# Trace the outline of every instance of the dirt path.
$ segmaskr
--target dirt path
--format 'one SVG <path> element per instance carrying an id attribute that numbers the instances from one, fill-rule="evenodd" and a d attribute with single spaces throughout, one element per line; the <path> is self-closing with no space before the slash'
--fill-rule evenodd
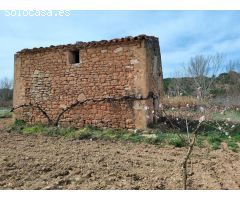
<path id="1" fill-rule="evenodd" d="M 75 141 L 62 138 L 42 136 L 34 136 L 15 134 L 0 132 L 0 189 L 181 189 L 181 180 L 179 164 L 186 149 L 170 147 L 159 148 L 152 145 L 105 141 L 93 141 L 87 140 Z M 189 189 L 240 189 L 240 155 L 224 149 L 209 152 L 207 149 L 202 149 L 196 148 L 193 155 L 193 173 L 189 179 Z"/>

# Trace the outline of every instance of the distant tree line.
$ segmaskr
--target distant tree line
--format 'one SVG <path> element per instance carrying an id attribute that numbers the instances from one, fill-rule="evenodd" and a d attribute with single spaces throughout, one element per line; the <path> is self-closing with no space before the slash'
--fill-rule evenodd
<path id="1" fill-rule="evenodd" d="M 223 54 L 216 54 L 211 56 L 199 55 L 195 56 L 191 58 L 186 66 L 183 66 L 184 74 L 177 72 L 176 73 L 173 78 L 164 79 L 164 88 L 165 94 L 172 96 L 177 96 L 181 95 L 190 96 L 194 96 L 200 99 L 205 99 L 210 97 L 221 96 L 240 96 L 240 62 L 231 60 L 226 63 Z"/>
<path id="2" fill-rule="evenodd" d="M 13 83 L 12 79 L 6 78 L 4 78 L 0 80 L 0 107 L 10 107 L 12 106 L 13 94 Z"/>

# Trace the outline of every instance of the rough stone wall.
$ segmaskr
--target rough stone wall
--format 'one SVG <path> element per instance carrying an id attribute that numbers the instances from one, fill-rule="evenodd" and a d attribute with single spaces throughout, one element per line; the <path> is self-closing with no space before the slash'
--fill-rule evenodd
<path id="1" fill-rule="evenodd" d="M 146 51 L 147 65 L 147 76 L 148 74 L 147 83 L 147 88 L 155 94 L 158 98 L 152 100 L 149 106 L 150 106 L 150 110 L 154 111 L 154 113 L 150 114 L 150 121 L 154 122 L 158 120 L 157 119 L 156 117 L 160 115 L 159 111 L 160 97 L 164 96 L 163 85 L 163 78 L 162 69 L 161 56 L 159 44 L 158 39 L 157 39 L 146 42 L 146 48 L 145 46 Z"/>
<path id="2" fill-rule="evenodd" d="M 152 75 L 157 73 L 155 68 L 159 66 L 161 62 L 159 48 L 157 39 L 149 41 L 144 39 L 129 42 L 86 47 L 70 45 L 59 48 L 52 48 L 38 49 L 34 51 L 22 51 L 15 55 L 14 94 L 14 107 L 24 104 L 37 103 L 54 120 L 62 110 L 78 100 L 81 101 L 87 99 L 100 99 L 110 97 L 114 97 L 118 98 L 124 96 L 133 95 L 147 97 L 150 92 L 157 89 L 152 85 Z M 65 113 L 61 120 L 61 125 L 69 125 L 81 127 L 87 124 L 100 127 L 127 128 L 140 128 L 144 129 L 153 119 L 152 110 L 159 108 L 154 108 L 153 99 L 148 100 L 124 101 L 114 102 L 88 103 L 74 107 Z M 32 123 L 39 122 L 46 123 L 46 118 L 38 109 L 30 107 L 26 107 L 15 110 L 15 118 L 24 120 Z M 79 57 L 79 63 L 72 64 L 72 52 L 77 50 L 80 52 Z M 157 53 L 152 52 L 152 46 L 157 48 Z M 146 106 L 151 109 L 146 111 Z"/>

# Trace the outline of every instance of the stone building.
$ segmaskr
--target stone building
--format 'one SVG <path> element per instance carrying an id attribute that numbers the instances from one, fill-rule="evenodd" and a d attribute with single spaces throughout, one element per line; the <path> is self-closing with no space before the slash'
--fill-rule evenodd
<path id="1" fill-rule="evenodd" d="M 14 82 L 14 98 L 13 103 L 15 119 L 21 119 L 31 123 L 42 122 L 42 123 L 58 121 L 58 124 L 62 126 L 69 126 L 82 127 L 86 125 L 101 127 L 124 128 L 131 129 L 135 128 L 144 129 L 155 120 L 155 115 L 159 110 L 159 99 L 162 92 L 162 69 L 159 43 L 158 38 L 151 36 L 141 35 L 134 37 L 127 37 L 117 39 L 87 42 L 78 42 L 74 44 L 62 45 L 29 49 L 24 49 L 16 53 L 15 57 Z"/>

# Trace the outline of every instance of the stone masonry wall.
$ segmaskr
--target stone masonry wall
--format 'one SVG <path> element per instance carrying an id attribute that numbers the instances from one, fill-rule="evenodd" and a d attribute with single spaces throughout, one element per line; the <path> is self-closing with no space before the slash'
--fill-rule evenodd
<path id="1" fill-rule="evenodd" d="M 14 107 L 25 104 L 36 103 L 54 120 L 62 110 L 78 100 L 82 101 L 86 99 L 100 99 L 110 97 L 119 97 L 131 95 L 146 97 L 152 91 L 157 94 L 159 90 L 158 81 L 161 64 L 160 52 L 157 38 L 152 38 L 151 40 L 143 39 L 105 45 L 99 45 L 87 47 L 80 45 L 69 45 L 56 47 L 42 48 L 24 51 L 24 50 L 16 54 L 15 59 L 14 86 Z M 152 99 L 146 100 L 137 100 L 133 101 L 129 100 L 113 102 L 87 103 L 75 107 L 66 112 L 61 119 L 61 125 L 81 127 L 87 124 L 100 127 L 127 128 L 146 128 L 147 124 L 153 121 L 153 110 L 157 111 L 158 106 L 154 107 L 154 103 Z M 38 109 L 30 107 L 24 107 L 14 111 L 15 118 L 22 119 L 31 123 L 40 122 L 46 123 L 46 118 Z M 75 51 L 79 51 L 79 63 L 72 63 L 73 55 Z"/>

